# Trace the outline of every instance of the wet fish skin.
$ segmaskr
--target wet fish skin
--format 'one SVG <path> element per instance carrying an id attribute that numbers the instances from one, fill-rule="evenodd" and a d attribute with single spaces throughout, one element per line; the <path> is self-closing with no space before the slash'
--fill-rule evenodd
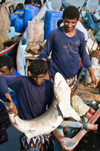
<path id="1" fill-rule="evenodd" d="M 29 138 L 31 138 L 40 135 L 46 134 L 51 132 L 57 128 L 62 122 L 63 121 L 63 117 L 68 117 L 72 116 L 73 117 L 77 120 L 80 120 L 80 118 L 77 114 L 72 108 L 70 105 L 70 89 L 62 75 L 60 73 L 56 73 L 54 83 L 54 90 L 55 96 L 54 100 L 53 100 L 51 105 L 47 111 L 43 114 L 38 117 L 31 120 L 24 120 L 19 118 L 18 116 L 14 117 L 14 114 L 7 113 L 9 114 L 9 116 L 10 120 L 13 126 L 19 131 L 23 133 Z M 2 102 L 7 109 L 10 107 L 11 107 L 11 102 L 3 102 L 1 99 L 0 102 Z M 69 110 L 70 109 L 72 110 Z M 73 115 L 74 114 L 76 115 Z"/>
<path id="2" fill-rule="evenodd" d="M 70 95 L 71 91 L 63 76 L 59 73 L 56 73 L 55 78 L 54 85 L 55 95 L 59 101 L 58 105 L 62 113 L 64 118 L 71 117 L 76 120 L 79 121 L 81 121 L 81 118 L 80 117 L 71 106 L 70 103 Z"/>

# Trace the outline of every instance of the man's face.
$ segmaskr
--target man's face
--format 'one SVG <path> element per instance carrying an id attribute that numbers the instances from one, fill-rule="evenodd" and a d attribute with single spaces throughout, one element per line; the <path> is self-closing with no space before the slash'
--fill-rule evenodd
<path id="1" fill-rule="evenodd" d="M 16 9 L 20 9 L 19 4 L 18 6 L 17 4 Z"/>
<path id="2" fill-rule="evenodd" d="M 41 85 L 43 83 L 46 76 L 46 74 L 42 74 L 38 75 L 32 74 L 32 77 L 36 85 Z"/>
<path id="3" fill-rule="evenodd" d="M 0 68 L 0 74 L 5 75 L 13 75 L 13 68 L 12 68 L 9 70 L 7 66 L 2 66 L 4 67 Z"/>
<path id="4" fill-rule="evenodd" d="M 63 21 L 65 30 L 68 32 L 74 31 L 72 30 L 76 28 L 75 27 L 77 23 L 78 19 L 77 21 L 77 18 L 73 19 L 64 18 Z"/>

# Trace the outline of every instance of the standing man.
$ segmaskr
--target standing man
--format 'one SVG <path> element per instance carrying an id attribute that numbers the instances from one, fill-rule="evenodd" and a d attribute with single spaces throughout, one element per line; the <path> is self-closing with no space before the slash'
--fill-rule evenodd
<path id="1" fill-rule="evenodd" d="M 24 76 L 18 75 L 20 76 L 6 76 L 0 75 L 0 91 L 5 97 L 11 101 L 13 105 L 11 109 L 8 110 L 10 111 L 8 112 L 17 114 L 16 112 L 14 102 L 13 104 L 12 99 L 9 91 L 7 87 L 8 85 L 9 87 L 9 88 L 13 89 L 16 95 L 19 109 L 19 115 L 21 119 L 28 120 L 35 118 L 42 114 L 46 111 L 47 107 L 49 107 L 51 103 L 54 96 L 53 88 L 53 84 L 50 80 L 46 80 L 45 77 L 48 70 L 48 66 L 46 62 L 44 60 L 40 59 L 36 59 L 31 62 L 30 68 L 31 76 Z M 21 147 L 20 151 L 53 151 L 53 144 L 50 138 L 50 134 L 41 135 L 36 137 L 30 138 L 29 140 L 25 134 L 21 133 L 20 138 L 20 143 Z"/>
<path id="2" fill-rule="evenodd" d="M 63 16 L 62 17 L 64 25 L 63 26 L 52 31 L 51 31 L 49 35 L 46 43 L 40 54 L 40 58 L 46 61 L 48 57 L 50 52 L 52 51 L 50 63 L 49 67 L 49 71 L 50 79 L 52 80 L 57 72 L 59 72 L 63 75 L 71 89 L 73 94 L 73 92 L 77 86 L 77 75 L 79 68 L 79 62 L 80 64 L 79 58 L 79 54 L 80 56 L 83 64 L 85 68 L 88 68 L 92 80 L 91 85 L 92 87 L 96 87 L 97 85 L 97 81 L 94 74 L 89 57 L 86 51 L 85 44 L 85 40 L 84 33 L 83 33 L 77 29 L 75 27 L 78 21 L 79 17 L 79 13 L 78 9 L 74 6 L 67 6 L 63 12 Z"/>

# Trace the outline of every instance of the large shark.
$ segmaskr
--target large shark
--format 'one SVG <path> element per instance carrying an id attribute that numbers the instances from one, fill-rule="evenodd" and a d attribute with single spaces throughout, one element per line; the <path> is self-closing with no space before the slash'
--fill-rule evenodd
<path id="1" fill-rule="evenodd" d="M 29 138 L 31 138 L 40 135 L 46 134 L 52 132 L 54 130 L 62 123 L 63 119 L 64 118 L 71 117 L 76 120 L 79 121 L 81 120 L 80 117 L 74 110 L 71 106 L 70 103 L 70 93 L 71 91 L 68 85 L 63 77 L 60 73 L 56 73 L 54 80 L 54 92 L 55 96 L 50 107 L 49 108 L 46 112 L 38 117 L 31 120 L 25 120 L 21 119 L 17 116 L 14 116 L 14 112 L 13 114 L 11 114 L 8 112 L 10 120 L 13 126 L 19 131 L 25 133 L 25 135 Z M 9 109 L 12 105 L 10 101 L 3 102 L 1 99 L 0 102 L 2 102 L 7 109 Z"/>

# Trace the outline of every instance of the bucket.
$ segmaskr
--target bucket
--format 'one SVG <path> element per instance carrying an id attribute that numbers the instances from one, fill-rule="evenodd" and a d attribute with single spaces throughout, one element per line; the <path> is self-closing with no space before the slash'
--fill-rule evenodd
<path id="1" fill-rule="evenodd" d="M 23 22 L 23 18 L 22 18 L 18 16 L 17 16 L 14 21 L 15 32 L 16 32 L 22 33 L 24 31 Z"/>
<path id="2" fill-rule="evenodd" d="M 34 16 L 36 15 L 39 10 L 39 8 L 31 5 L 26 5 L 24 12 L 24 29 L 25 31 L 28 25 L 28 21 L 31 21 Z"/>
<path id="3" fill-rule="evenodd" d="M 59 12 L 51 10 L 47 10 L 45 14 L 44 23 L 44 39 L 47 39 L 50 32 L 55 29 L 57 28 L 57 24 L 58 20 L 62 19 L 62 12 Z"/>
<path id="4" fill-rule="evenodd" d="M 9 17 L 10 23 L 11 21 L 11 26 L 14 26 L 14 22 L 15 18 L 19 15 L 15 14 L 10 14 Z"/>

